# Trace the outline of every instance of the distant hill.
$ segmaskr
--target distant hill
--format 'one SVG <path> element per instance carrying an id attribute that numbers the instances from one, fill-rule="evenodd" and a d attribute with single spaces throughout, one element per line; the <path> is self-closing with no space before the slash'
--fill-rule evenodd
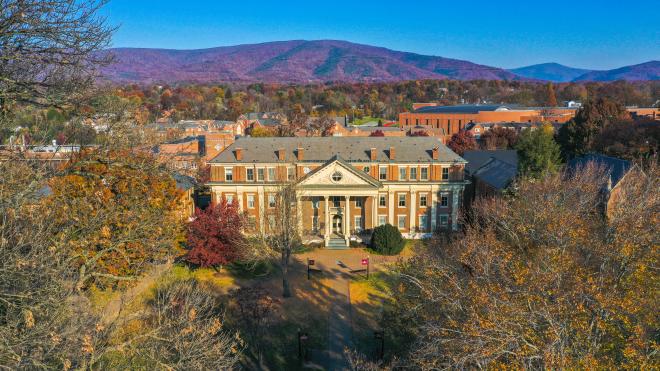
<path id="1" fill-rule="evenodd" d="M 350 82 L 394 81 L 423 79 L 496 80 L 523 80 L 527 79 L 503 69 L 481 65 L 466 61 L 390 50 L 385 48 L 332 40 L 307 41 L 295 40 L 192 50 L 145 49 L 137 48 L 119 48 L 109 50 L 116 56 L 116 63 L 101 70 L 105 79 L 116 82 L 166 83 L 183 82 L 199 82 L 204 83 L 241 81 L 286 82 L 299 83 L 333 81 Z"/>
<path id="2" fill-rule="evenodd" d="M 603 82 L 621 80 L 633 81 L 654 80 L 660 80 L 660 61 L 650 61 L 645 63 L 603 71 L 592 71 L 584 74 L 574 79 L 574 81 L 601 81 Z"/>
<path id="3" fill-rule="evenodd" d="M 576 78 L 592 71 L 590 70 L 574 68 L 556 63 L 543 63 L 509 70 L 509 71 L 518 75 L 532 79 L 544 80 L 556 82 L 568 82 L 572 81 Z"/>

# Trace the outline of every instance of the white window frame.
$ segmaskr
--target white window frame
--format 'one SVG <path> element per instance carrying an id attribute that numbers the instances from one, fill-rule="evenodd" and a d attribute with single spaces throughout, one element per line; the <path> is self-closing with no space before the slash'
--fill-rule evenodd
<path id="1" fill-rule="evenodd" d="M 440 216 L 439 214 L 440 226 L 443 227 L 447 227 L 449 224 L 449 215 L 447 214 L 441 214 Z M 444 223 L 443 221 L 444 218 Z"/>
<path id="2" fill-rule="evenodd" d="M 399 207 L 406 207 L 406 194 L 404 193 L 400 193 L 396 195 L 398 200 L 397 205 Z M 403 199 L 402 198 L 403 195 Z M 403 200 L 403 204 L 402 203 Z"/>
<path id="3" fill-rule="evenodd" d="M 290 182 L 291 181 L 295 179 L 295 168 L 291 167 L 287 167 L 287 178 Z"/>
<path id="4" fill-rule="evenodd" d="M 387 216 L 385 215 L 378 215 L 378 226 L 386 225 L 387 223 Z"/>
<path id="5" fill-rule="evenodd" d="M 427 207 L 428 205 L 428 195 L 426 194 L 420 194 L 420 198 L 419 207 Z"/>
<path id="6" fill-rule="evenodd" d="M 427 167 L 421 167 L 420 170 L 420 180 L 425 181 L 429 179 L 429 168 Z"/>
<path id="7" fill-rule="evenodd" d="M 449 167 L 442 167 L 441 170 L 441 180 L 449 180 Z"/>
<path id="8" fill-rule="evenodd" d="M 234 194 L 225 194 L 225 199 L 228 205 L 229 204 L 233 204 L 235 199 Z"/>
<path id="9" fill-rule="evenodd" d="M 400 166 L 399 169 L 399 181 L 403 181 L 407 180 L 407 168 L 402 166 Z"/>
<path id="10" fill-rule="evenodd" d="M 249 181 L 254 181 L 255 179 L 255 175 L 254 168 L 246 168 L 246 180 Z"/>
<path id="11" fill-rule="evenodd" d="M 421 230 L 419 231 L 425 232 L 429 229 L 428 224 L 428 216 L 424 214 L 425 215 L 419 215 L 419 221 L 418 228 Z"/>
<path id="12" fill-rule="evenodd" d="M 267 173 L 268 181 L 271 182 L 275 181 L 276 179 L 276 169 L 273 167 L 267 167 Z"/>
<path id="13" fill-rule="evenodd" d="M 257 178 L 256 176 L 257 181 L 261 182 L 265 181 L 265 179 L 266 173 L 265 168 L 257 168 Z"/>
<path id="14" fill-rule="evenodd" d="M 387 175 L 388 171 L 387 166 L 380 166 L 379 169 L 379 180 L 387 180 Z M 384 169 L 384 173 L 383 171 Z"/>
<path id="15" fill-rule="evenodd" d="M 254 209 L 255 207 L 255 195 L 253 194 L 247 194 L 247 205 L 248 209 Z"/>
<path id="16" fill-rule="evenodd" d="M 268 194 L 268 207 L 270 208 L 274 208 L 276 205 L 276 198 L 274 194 Z"/>
<path id="17" fill-rule="evenodd" d="M 383 194 L 379 194 L 379 207 L 387 207 L 387 195 Z M 381 202 L 382 201 L 384 202 Z"/>
<path id="18" fill-rule="evenodd" d="M 445 192 L 442 192 L 440 196 L 440 206 L 443 207 L 448 207 L 449 205 L 449 193 Z"/>
<path id="19" fill-rule="evenodd" d="M 410 167 L 409 170 L 409 180 L 417 180 L 417 167 Z"/>
<path id="20" fill-rule="evenodd" d="M 358 208 L 362 208 L 363 206 L 363 202 L 362 198 L 356 198 L 355 201 L 355 207 Z"/>
<path id="21" fill-rule="evenodd" d="M 225 181 L 228 182 L 232 182 L 233 180 L 233 167 L 225 167 Z"/>
<path id="22" fill-rule="evenodd" d="M 354 216 L 354 228 L 356 232 L 356 233 L 360 233 L 363 229 L 362 224 L 362 216 Z"/>
<path id="23" fill-rule="evenodd" d="M 406 215 L 398 215 L 397 220 L 397 225 L 398 229 L 402 230 L 406 228 L 405 227 Z M 403 220 L 403 224 L 402 226 L 402 222 Z"/>

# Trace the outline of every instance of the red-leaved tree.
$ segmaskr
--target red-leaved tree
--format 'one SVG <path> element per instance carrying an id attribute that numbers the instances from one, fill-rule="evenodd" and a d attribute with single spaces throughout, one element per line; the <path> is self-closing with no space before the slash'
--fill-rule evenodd
<path id="1" fill-rule="evenodd" d="M 242 231 L 245 226 L 245 218 L 239 213 L 237 203 L 228 203 L 223 199 L 220 203 L 209 206 L 206 210 L 196 209 L 194 220 L 188 224 L 187 233 L 187 239 L 189 250 L 185 257 L 188 262 L 204 267 L 213 267 L 230 263 L 238 258 L 241 247 L 245 245 L 245 238 Z"/>
<path id="2" fill-rule="evenodd" d="M 470 131 L 460 131 L 452 136 L 448 144 L 448 147 L 458 154 L 462 156 L 464 152 L 468 150 L 473 150 L 477 148 L 476 140 Z"/>
<path id="3" fill-rule="evenodd" d="M 372 137 L 384 137 L 385 135 L 385 133 L 381 130 L 375 130 L 369 135 Z"/>

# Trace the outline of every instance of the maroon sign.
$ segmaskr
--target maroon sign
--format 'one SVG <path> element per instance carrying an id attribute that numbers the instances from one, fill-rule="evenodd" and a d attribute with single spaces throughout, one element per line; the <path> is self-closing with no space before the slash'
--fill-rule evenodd
<path id="1" fill-rule="evenodd" d="M 309 259 L 308 260 L 308 264 L 311 265 L 315 265 L 315 260 Z"/>
<path id="2" fill-rule="evenodd" d="M 363 258 L 361 261 L 361 265 L 368 265 L 369 263 L 369 259 L 367 258 Z"/>

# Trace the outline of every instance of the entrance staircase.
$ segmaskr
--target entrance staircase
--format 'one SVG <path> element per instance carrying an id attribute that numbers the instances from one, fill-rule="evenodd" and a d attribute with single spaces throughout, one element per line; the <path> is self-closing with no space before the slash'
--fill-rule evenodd
<path id="1" fill-rule="evenodd" d="M 346 242 L 344 238 L 337 236 L 333 236 L 329 239 L 328 243 L 326 247 L 327 249 L 338 250 L 344 250 L 350 248 L 346 246 Z"/>

